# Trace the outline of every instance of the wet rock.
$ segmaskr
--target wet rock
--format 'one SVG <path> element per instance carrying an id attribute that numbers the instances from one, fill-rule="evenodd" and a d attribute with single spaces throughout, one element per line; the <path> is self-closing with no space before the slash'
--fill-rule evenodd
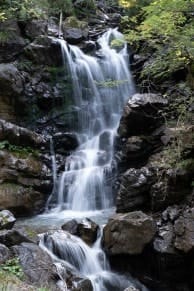
<path id="1" fill-rule="evenodd" d="M 86 22 L 78 20 L 76 17 L 72 16 L 68 17 L 67 17 L 65 21 L 63 23 L 62 27 L 64 39 L 66 39 L 69 43 L 73 44 L 77 44 L 88 37 L 89 30 L 88 29 L 88 25 Z"/>
<path id="2" fill-rule="evenodd" d="M 73 283 L 77 286 L 75 287 L 74 288 L 73 286 L 72 291 L 93 291 L 93 287 L 91 281 L 88 279 L 78 278 L 76 281 L 75 279 Z"/>
<path id="3" fill-rule="evenodd" d="M 121 118 L 119 127 L 118 132 L 121 137 L 129 137 L 135 135 L 135 136 L 140 135 L 147 135 L 152 133 L 155 129 L 160 127 L 164 123 L 164 119 L 162 116 L 161 111 L 168 102 L 160 95 L 148 93 L 150 94 L 134 94 L 129 100 L 127 104 L 124 108 L 124 112 Z"/>
<path id="4" fill-rule="evenodd" d="M 54 287 L 55 276 L 57 276 L 56 271 L 56 269 L 49 255 L 44 251 L 37 245 L 32 243 L 22 243 L 21 245 L 17 245 L 12 248 L 15 254 L 19 257 L 20 263 L 26 276 L 28 282 L 33 283 L 37 286 L 49 286 L 50 288 Z M 54 290 L 56 289 L 51 289 Z"/>
<path id="5" fill-rule="evenodd" d="M 36 64 L 40 64 L 48 66 L 62 66 L 63 64 L 63 59 L 61 51 L 61 47 L 60 42 L 56 39 L 52 37 L 46 36 L 39 36 L 39 37 L 35 39 L 32 43 L 25 48 L 25 54 L 27 58 L 32 61 Z"/>
<path id="6" fill-rule="evenodd" d="M 62 225 L 61 227 L 63 230 L 68 232 L 72 234 L 73 235 L 77 235 L 78 233 L 78 225 L 79 223 L 74 219 L 71 220 Z"/>
<path id="7" fill-rule="evenodd" d="M 162 254 L 162 253 L 167 254 L 174 254 L 175 252 L 173 244 L 174 232 L 173 225 L 169 223 L 168 224 L 163 226 L 159 227 L 158 233 L 156 238 L 154 241 L 154 249 L 158 252 Z"/>
<path id="8" fill-rule="evenodd" d="M 44 137 L 28 129 L 21 127 L 9 122 L 4 121 L 6 120 L 0 119 L 0 141 L 6 140 L 9 141 L 10 144 L 16 145 L 20 145 L 24 147 L 26 146 L 35 147 L 40 147 L 46 144 L 46 141 Z"/>
<path id="9" fill-rule="evenodd" d="M 18 23 L 15 19 L 10 19 L 4 21 L 0 23 L 0 32 L 5 34 L 5 41 L 1 41 L 0 44 L 0 63 L 12 62 L 13 61 L 17 58 L 18 54 L 20 54 L 23 50 L 23 49 L 27 42 L 26 41 L 22 36 L 21 33 Z"/>
<path id="10" fill-rule="evenodd" d="M 91 245 L 96 241 L 99 229 L 99 226 L 94 222 L 88 218 L 87 218 L 82 221 L 82 222 L 78 224 L 78 231 L 79 237 L 89 245 Z"/>
<path id="11" fill-rule="evenodd" d="M 75 150 L 78 146 L 78 142 L 77 137 L 75 134 L 71 133 L 63 133 L 59 132 L 59 133 L 54 134 L 53 138 L 54 146 L 56 152 L 61 154 L 61 153 L 63 154 L 69 151 Z"/>
<path id="12" fill-rule="evenodd" d="M 8 210 L 2 210 L 4 211 L 0 211 L 0 230 L 3 229 L 11 229 L 13 226 L 16 220 L 13 214 Z"/>
<path id="13" fill-rule="evenodd" d="M 141 207 L 146 207 L 146 202 L 148 202 L 149 198 L 149 191 L 152 183 L 153 177 L 151 172 L 148 168 L 144 167 L 140 169 L 136 169 L 132 168 L 128 170 L 120 177 L 119 182 L 119 189 L 118 191 L 116 200 L 117 212 L 128 212 L 132 210 L 134 210 Z"/>
<path id="14" fill-rule="evenodd" d="M 2 264 L 11 257 L 11 253 L 9 249 L 4 245 L 2 244 L 0 244 L 0 264 Z"/>
<path id="15" fill-rule="evenodd" d="M 140 291 L 140 289 L 137 289 L 137 288 L 133 286 L 130 286 L 123 291 Z"/>
<path id="16" fill-rule="evenodd" d="M 94 222 L 88 218 L 87 218 L 78 223 L 74 218 L 63 225 L 62 224 L 62 229 L 72 234 L 80 237 L 83 241 L 89 245 L 91 245 L 96 241 L 99 229 L 99 226 Z"/>
<path id="17" fill-rule="evenodd" d="M 156 232 L 156 226 L 154 220 L 149 216 L 140 211 L 137 211 L 124 214 L 117 214 L 111 218 L 105 227 L 103 233 L 103 242 L 106 252 L 110 255 L 115 255 L 128 254 L 130 255 L 141 254 L 145 246 L 146 245 L 151 242 Z"/>
<path id="18" fill-rule="evenodd" d="M 24 242 L 32 242 L 29 238 L 25 236 L 20 232 L 16 230 L 1 230 L 0 233 L 0 243 L 3 244 L 8 247 L 12 247 L 12 246 L 20 244 Z"/>

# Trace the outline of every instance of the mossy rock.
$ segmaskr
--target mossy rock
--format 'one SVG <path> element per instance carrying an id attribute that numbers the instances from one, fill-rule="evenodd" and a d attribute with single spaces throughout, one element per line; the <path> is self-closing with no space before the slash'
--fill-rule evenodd
<path id="1" fill-rule="evenodd" d="M 67 17 L 63 23 L 63 24 L 65 27 L 74 28 L 84 29 L 88 27 L 88 23 L 84 21 L 81 21 L 74 16 L 69 16 L 71 17 Z"/>

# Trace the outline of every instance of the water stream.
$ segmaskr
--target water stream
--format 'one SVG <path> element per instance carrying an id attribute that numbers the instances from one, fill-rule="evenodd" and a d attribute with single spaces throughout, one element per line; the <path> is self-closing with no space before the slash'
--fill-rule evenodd
<path id="1" fill-rule="evenodd" d="M 114 141 L 123 106 L 129 97 L 134 92 L 134 88 L 130 73 L 128 66 L 129 63 L 126 43 L 124 41 L 122 34 L 115 29 L 111 29 L 99 38 L 98 43 L 99 48 L 94 55 L 86 55 L 76 46 L 69 45 L 63 40 L 58 40 L 60 43 L 64 61 L 64 66 L 68 69 L 71 79 L 73 90 L 74 105 L 78 113 L 78 125 L 75 131 L 79 144 L 78 148 L 69 156 L 67 157 L 63 172 L 58 176 L 56 168 L 53 144 L 51 139 L 51 152 L 52 158 L 54 187 L 47 204 L 49 210 L 49 203 L 56 200 L 55 207 L 37 218 L 39 223 L 43 222 L 54 224 L 57 220 L 63 222 L 69 218 L 92 217 L 100 224 L 104 224 L 113 208 L 114 202 L 112 191 L 112 184 L 108 178 L 112 175 L 112 170 L 115 166 L 113 162 L 114 150 Z M 57 264 L 62 262 L 66 264 L 77 273 L 91 280 L 94 291 L 111 291 L 113 290 L 122 291 L 132 284 L 133 280 L 117 274 L 111 271 L 105 255 L 101 247 L 101 235 L 92 247 L 87 246 L 81 239 L 61 231 L 56 231 L 49 234 L 42 234 L 40 242 L 40 246 L 49 253 Z M 141 290 L 148 290 L 145 288 L 141 286 Z M 112 44 L 117 43 L 116 48 Z M 62 290 L 66 290 L 64 286 Z"/>
<path id="2" fill-rule="evenodd" d="M 77 109 L 79 125 L 76 132 L 77 137 L 79 142 L 79 146 L 66 160 L 64 171 L 59 178 L 57 191 L 53 191 L 52 195 L 57 195 L 57 205 L 53 211 L 58 212 L 63 210 L 80 211 L 87 211 L 112 208 L 113 204 L 112 186 L 111 183 L 107 183 L 107 177 L 112 173 L 113 163 L 114 141 L 120 117 L 124 104 L 134 90 L 133 85 L 128 67 L 128 60 L 127 47 L 122 34 L 115 29 L 110 29 L 102 36 L 98 40 L 99 49 L 95 56 L 86 55 L 77 46 L 67 45 L 65 40 L 60 40 L 64 63 L 67 67 L 72 80 L 74 104 Z M 111 48 L 115 41 L 119 42 L 119 48 Z"/>

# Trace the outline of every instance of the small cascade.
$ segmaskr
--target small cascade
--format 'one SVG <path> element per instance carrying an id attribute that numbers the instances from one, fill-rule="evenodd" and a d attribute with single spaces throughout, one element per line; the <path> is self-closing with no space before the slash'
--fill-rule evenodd
<path id="1" fill-rule="evenodd" d="M 111 175 L 112 167 L 114 140 L 120 117 L 121 112 L 124 104 L 134 90 L 133 85 L 128 67 L 128 60 L 127 47 L 122 34 L 115 29 L 109 29 L 98 41 L 99 49 L 94 56 L 84 54 L 78 47 L 71 45 L 67 45 L 66 41 L 60 40 L 64 63 L 68 68 L 71 79 L 73 91 L 74 105 L 78 113 L 79 126 L 75 129 L 79 142 L 79 147 L 66 159 L 65 170 L 58 179 L 57 204 L 55 211 L 67 210 L 78 211 L 88 211 L 109 208 L 113 206 L 112 187 L 110 183 L 106 183 L 106 176 Z M 112 42 L 117 39 L 122 45 L 117 49 L 112 48 Z"/>
<path id="2" fill-rule="evenodd" d="M 110 269 L 109 264 L 106 258 L 105 254 L 101 248 L 101 233 L 99 236 L 95 244 L 91 247 L 85 244 L 81 239 L 66 232 L 62 231 L 57 231 L 55 232 L 41 235 L 40 240 L 40 246 L 51 255 L 53 260 L 60 270 L 60 274 L 66 273 L 61 270 L 64 269 L 69 269 L 74 274 L 83 278 L 87 278 L 91 281 L 92 285 L 94 291 L 110 291 L 114 290 L 121 291 L 130 286 L 141 286 L 142 291 L 148 290 L 138 282 L 129 276 L 127 277 L 114 273 Z M 60 275 L 65 282 L 65 278 L 66 279 L 64 275 Z"/>

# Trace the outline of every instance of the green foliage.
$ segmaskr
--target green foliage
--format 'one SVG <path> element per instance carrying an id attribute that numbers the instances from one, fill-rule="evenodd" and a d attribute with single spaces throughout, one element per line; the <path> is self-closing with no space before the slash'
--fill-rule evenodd
<path id="1" fill-rule="evenodd" d="M 16 276 L 21 280 L 24 278 L 24 274 L 20 264 L 18 258 L 14 257 L 14 258 L 8 260 L 3 264 L 0 266 L 0 272 L 5 271 L 12 274 Z"/>
<path id="2" fill-rule="evenodd" d="M 125 43 L 123 39 L 113 39 L 111 42 L 110 46 L 112 47 L 110 48 L 117 49 L 122 49 L 124 45 L 124 43 Z"/>
<path id="3" fill-rule="evenodd" d="M 72 0 L 58 0 L 52 1 L 54 0 L 48 0 L 49 8 L 49 13 L 52 14 L 61 14 L 59 13 L 63 12 L 65 16 L 70 15 L 74 13 L 74 9 L 73 7 Z"/>
<path id="4" fill-rule="evenodd" d="M 126 27 L 127 18 L 123 19 L 123 24 L 126 30 L 125 29 L 126 38 L 130 44 L 134 45 L 137 49 L 141 49 L 143 42 L 146 42 L 148 47 L 152 48 L 153 54 L 153 61 L 145 67 L 142 73 L 142 77 L 144 78 L 150 74 L 154 75 L 155 78 L 161 79 L 168 76 L 173 72 L 182 68 L 186 68 L 188 71 L 194 62 L 194 20 L 192 16 L 192 1 L 178 0 L 160 0 L 158 1 L 151 1 L 151 3 L 141 9 L 139 14 L 133 17 L 128 23 L 128 27 Z"/>
<path id="5" fill-rule="evenodd" d="M 48 10 L 48 1 L 46 0 L 20 0 L 22 1 L 16 0 L 0 0 L 0 4 L 2 13 L 4 13 L 5 18 L 16 18 L 20 20 L 23 20 L 35 18 L 46 18 Z"/>
<path id="6" fill-rule="evenodd" d="M 32 154 L 34 156 L 38 156 L 39 152 L 38 151 L 33 149 L 30 147 L 26 147 L 10 144 L 9 141 L 5 140 L 4 140 L 0 142 L 0 150 L 4 150 L 5 149 L 11 152 L 13 152 L 19 156 L 22 157 L 20 156 L 24 157 L 30 155 L 28 154 Z"/>
<path id="7" fill-rule="evenodd" d="M 123 84 L 129 81 L 127 80 L 115 80 L 107 79 L 106 81 L 102 82 L 95 82 L 98 87 L 102 87 L 106 88 L 110 87 L 109 88 L 118 86 Z"/>

